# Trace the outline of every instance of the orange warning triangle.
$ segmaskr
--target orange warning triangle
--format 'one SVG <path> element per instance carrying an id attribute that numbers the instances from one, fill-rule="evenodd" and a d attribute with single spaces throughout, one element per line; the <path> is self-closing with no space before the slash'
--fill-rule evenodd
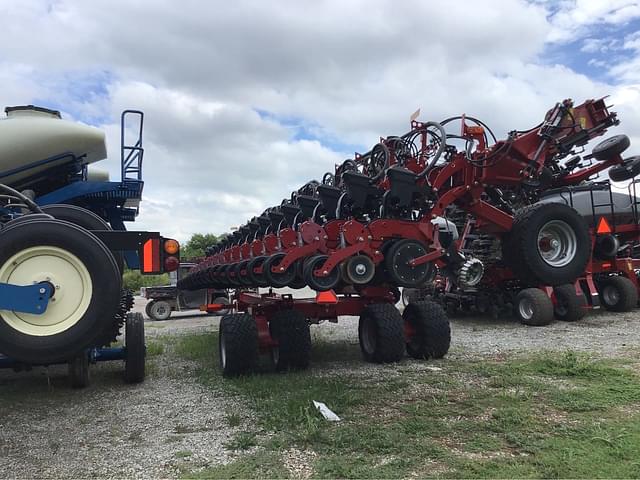
<path id="1" fill-rule="evenodd" d="M 317 293 L 316 299 L 316 303 L 323 304 L 334 304 L 338 303 L 338 299 L 336 295 L 333 291 L 334 290 L 331 290 L 327 291 L 322 291 Z"/>
<path id="2" fill-rule="evenodd" d="M 612 231 L 611 227 L 610 226 L 605 217 L 601 217 L 597 228 L 597 234 L 602 234 L 611 233 Z"/>

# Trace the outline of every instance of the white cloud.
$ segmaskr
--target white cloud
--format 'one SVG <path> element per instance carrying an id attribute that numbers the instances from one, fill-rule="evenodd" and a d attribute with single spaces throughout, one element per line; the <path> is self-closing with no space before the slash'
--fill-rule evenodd
<path id="1" fill-rule="evenodd" d="M 104 163 L 118 178 L 118 113 L 125 107 L 145 110 L 145 196 L 137 225 L 184 239 L 194 232 L 223 232 L 278 202 L 310 178 L 317 178 L 352 152 L 337 152 L 315 140 L 296 136 L 296 129 L 278 122 L 277 118 L 294 117 L 318 137 L 358 145 L 372 145 L 380 135 L 403 133 L 408 127 L 408 116 L 420 106 L 423 119 L 440 119 L 465 112 L 485 120 L 501 136 L 510 130 L 535 125 L 555 102 L 571 96 L 577 102 L 615 92 L 624 125 L 637 132 L 640 116 L 626 87 L 636 83 L 632 64 L 619 69 L 624 87 L 594 81 L 564 66 L 544 63 L 546 42 L 589 36 L 582 48 L 600 50 L 618 45 L 588 34 L 590 26 L 600 23 L 621 24 L 636 16 L 634 2 L 560 2 L 560 12 L 548 19 L 548 4 L 511 0 L 488 0 L 480 2 L 364 1 L 195 2 L 97 0 L 89 2 L 25 0 L 0 4 L 6 40 L 1 47 L 0 98 L 4 104 L 30 103 L 37 99 L 56 101 L 80 118 L 106 118 L 111 160 Z M 257 110 L 268 110 L 273 116 L 262 117 Z"/>

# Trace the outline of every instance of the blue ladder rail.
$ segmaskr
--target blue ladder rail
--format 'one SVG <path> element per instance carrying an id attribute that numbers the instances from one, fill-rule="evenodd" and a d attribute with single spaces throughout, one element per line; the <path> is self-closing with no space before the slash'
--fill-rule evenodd
<path id="1" fill-rule="evenodd" d="M 126 180 L 142 180 L 142 166 L 144 151 L 142 144 L 142 137 L 144 113 L 138 110 L 124 110 L 121 115 L 121 178 L 123 182 Z M 131 130 L 135 135 L 133 144 L 126 144 L 126 135 L 127 119 L 132 117 L 138 117 L 132 121 L 137 123 Z"/>

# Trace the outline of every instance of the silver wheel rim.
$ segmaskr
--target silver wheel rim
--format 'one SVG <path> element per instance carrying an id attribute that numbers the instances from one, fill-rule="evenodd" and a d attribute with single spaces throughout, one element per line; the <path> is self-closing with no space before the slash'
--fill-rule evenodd
<path id="1" fill-rule="evenodd" d="M 577 249 L 577 239 L 574 230 L 565 222 L 561 220 L 553 220 L 548 222 L 540 229 L 537 239 L 537 247 L 540 255 L 544 262 L 551 266 L 556 268 L 563 267 L 570 263 L 575 257 Z"/>
<path id="2" fill-rule="evenodd" d="M 605 302 L 609 305 L 615 305 L 619 302 L 620 298 L 618 289 L 612 286 L 606 286 L 603 290 L 602 295 Z"/>
<path id="3" fill-rule="evenodd" d="M 226 368 L 226 344 L 224 336 L 224 333 L 220 332 L 220 355 L 221 365 L 223 369 Z"/>
<path id="4" fill-rule="evenodd" d="M 154 316 L 155 317 L 163 319 L 164 317 L 169 315 L 171 311 L 170 307 L 164 302 L 158 302 L 154 304 L 152 308 L 152 312 Z"/>
<path id="5" fill-rule="evenodd" d="M 520 300 L 518 307 L 520 316 L 525 320 L 529 320 L 533 317 L 534 313 L 534 308 L 533 303 L 529 298 L 524 298 Z"/>

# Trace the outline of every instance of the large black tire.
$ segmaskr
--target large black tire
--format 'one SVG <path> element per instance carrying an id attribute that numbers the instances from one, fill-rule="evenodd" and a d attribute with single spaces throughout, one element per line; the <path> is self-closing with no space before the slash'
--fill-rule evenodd
<path id="1" fill-rule="evenodd" d="M 52 204 L 41 207 L 43 213 L 50 215 L 59 220 L 63 220 L 77 225 L 90 231 L 99 230 L 112 230 L 109 224 L 98 215 L 91 211 L 75 205 L 61 204 Z M 124 273 L 124 260 L 122 252 L 112 251 L 112 254 L 121 273 Z"/>
<path id="2" fill-rule="evenodd" d="M 125 369 L 124 378 L 126 383 L 140 383 L 144 381 L 145 375 L 145 362 L 146 352 L 144 326 L 144 319 L 141 313 L 137 312 L 131 312 L 127 314 L 125 330 Z"/>
<path id="3" fill-rule="evenodd" d="M 511 231 L 503 237 L 502 246 L 503 260 L 512 270 L 516 277 L 526 285 L 546 285 L 555 286 L 574 282 L 584 272 L 591 254 L 591 240 L 586 222 L 574 209 L 564 204 L 550 203 L 543 203 L 526 207 L 516 213 Z"/>
<path id="4" fill-rule="evenodd" d="M 573 322 L 581 319 L 587 314 L 587 302 L 584 294 L 577 295 L 574 284 L 567 284 L 554 287 L 555 302 L 554 309 L 555 318 L 562 321 Z"/>
<path id="5" fill-rule="evenodd" d="M 604 161 L 622 153 L 630 146 L 630 140 L 628 136 L 624 134 L 620 134 L 608 138 L 598 143 L 592 151 L 593 157 L 597 160 Z"/>
<path id="6" fill-rule="evenodd" d="M 49 261 L 52 268 L 61 268 L 60 272 L 44 270 L 41 275 L 47 276 L 52 274 L 52 282 L 58 285 L 61 294 L 68 290 L 68 294 L 79 295 L 77 308 L 70 311 L 68 297 L 64 304 L 55 302 L 56 294 L 52 297 L 46 312 L 36 318 L 41 325 L 33 326 L 34 316 L 13 312 L 7 312 L 0 315 L 0 352 L 22 362 L 32 364 L 48 364 L 71 359 L 87 349 L 96 345 L 107 330 L 111 328 L 120 306 L 121 292 L 121 275 L 111 253 L 101 241 L 88 231 L 71 223 L 58 220 L 38 219 L 23 222 L 7 228 L 0 233 L 0 282 L 26 284 L 47 279 L 29 274 L 29 278 L 20 278 L 29 267 L 30 257 L 39 251 L 43 252 L 38 258 L 35 269 L 36 274 L 42 262 Z M 71 271 L 78 271 L 78 279 L 68 277 Z M 48 326 L 44 327 L 42 322 L 48 322 Z M 87 273 L 80 273 L 79 268 Z"/>
<path id="7" fill-rule="evenodd" d="M 623 276 L 610 276 L 602 279 L 597 282 L 597 286 L 601 303 L 608 310 L 616 312 L 628 312 L 634 309 L 638 303 L 638 292 L 632 281 Z"/>
<path id="8" fill-rule="evenodd" d="M 311 339 L 309 322 L 301 312 L 290 309 L 288 310 L 282 310 L 273 315 L 269 323 L 271 334 L 278 342 L 278 347 L 274 347 L 272 357 L 276 370 L 281 371 L 290 370 L 300 370 L 308 368 L 311 356 Z"/>
<path id="9" fill-rule="evenodd" d="M 252 372 L 256 368 L 258 361 L 258 332 L 255 320 L 251 315 L 243 313 L 225 315 L 221 320 L 219 334 L 219 362 L 222 373 L 225 377 L 230 377 Z"/>
<path id="10" fill-rule="evenodd" d="M 364 358 L 367 362 L 383 363 L 399 361 L 403 357 L 405 350 L 404 323 L 402 316 L 393 304 L 371 304 L 364 308 L 360 317 L 358 330 L 360 347 Z"/>
<path id="11" fill-rule="evenodd" d="M 451 335 L 450 324 L 445 312 L 439 304 L 429 301 L 422 301 L 418 302 L 410 302 L 406 307 L 402 315 L 405 321 L 415 333 L 406 341 L 406 347 L 408 355 L 416 359 L 443 358 L 449 350 L 451 339 Z"/>
<path id="12" fill-rule="evenodd" d="M 88 352 L 84 351 L 74 358 L 68 363 L 68 372 L 72 389 L 77 389 L 86 388 L 90 383 L 90 369 Z"/>
<path id="13" fill-rule="evenodd" d="M 147 317 L 147 318 L 152 319 L 151 314 L 151 310 L 155 301 L 156 300 L 149 300 L 145 306 L 145 313 Z"/>
<path id="14" fill-rule="evenodd" d="M 554 316 L 554 310 L 552 301 L 542 290 L 535 288 L 528 288 L 519 292 L 516 298 L 515 307 L 515 313 L 520 322 L 526 325 L 535 326 L 544 326 L 552 323 Z"/>
<path id="15" fill-rule="evenodd" d="M 164 321 L 169 319 L 171 315 L 172 311 L 171 305 L 167 301 L 161 300 L 154 300 L 148 304 L 148 308 L 149 309 L 145 308 L 150 319 L 157 321 Z"/>

